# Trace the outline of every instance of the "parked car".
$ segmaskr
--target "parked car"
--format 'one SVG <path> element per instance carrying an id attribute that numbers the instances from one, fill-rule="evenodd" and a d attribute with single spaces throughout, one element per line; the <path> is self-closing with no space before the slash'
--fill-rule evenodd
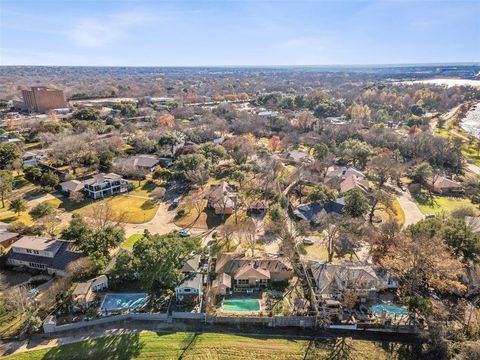
<path id="1" fill-rule="evenodd" d="M 180 229 L 182 230 L 178 231 L 178 235 L 181 237 L 189 237 L 191 236 L 191 232 L 190 231 L 185 229 Z"/>
<path id="2" fill-rule="evenodd" d="M 203 264 L 202 269 L 203 272 L 208 272 L 208 263 L 204 263 L 206 264 Z"/>
<path id="3" fill-rule="evenodd" d="M 435 218 L 435 215 L 433 214 L 426 214 L 425 213 L 424 218 L 427 219 Z"/>
<path id="4" fill-rule="evenodd" d="M 306 245 L 313 245 L 314 243 L 314 241 L 310 239 L 306 238 L 303 239 L 303 244 Z"/>
<path id="5" fill-rule="evenodd" d="M 173 199 L 172 204 L 176 207 L 178 206 L 181 200 L 181 197 L 177 197 Z"/>

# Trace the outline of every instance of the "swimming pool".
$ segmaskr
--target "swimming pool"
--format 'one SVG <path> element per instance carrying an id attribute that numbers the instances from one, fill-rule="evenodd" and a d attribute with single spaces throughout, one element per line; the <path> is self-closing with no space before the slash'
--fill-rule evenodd
<path id="1" fill-rule="evenodd" d="M 409 314 L 408 310 L 398 306 L 389 304 L 377 304 L 370 307 L 370 311 L 374 314 L 377 315 L 381 315 L 383 311 L 384 312 L 388 315 L 407 315 Z"/>
<path id="2" fill-rule="evenodd" d="M 106 311 L 121 310 L 137 308 L 144 306 L 146 302 L 147 297 L 147 293 L 110 293 L 106 294 L 100 307 L 101 311 Z"/>
<path id="3" fill-rule="evenodd" d="M 260 310 L 260 305 L 259 300 L 255 299 L 232 299 L 228 300 L 224 300 L 222 306 L 222 310 L 226 312 L 251 312 Z"/>

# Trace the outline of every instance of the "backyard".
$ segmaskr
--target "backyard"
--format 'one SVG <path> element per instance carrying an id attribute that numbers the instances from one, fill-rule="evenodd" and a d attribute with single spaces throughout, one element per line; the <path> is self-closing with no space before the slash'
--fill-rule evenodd
<path id="1" fill-rule="evenodd" d="M 311 347 L 307 356 L 305 357 L 309 342 L 305 340 L 279 339 L 260 337 L 248 337 L 224 334 L 206 333 L 199 334 L 187 333 L 168 333 L 164 334 L 147 331 L 109 337 L 56 347 L 21 353 L 5 358 L 11 360 L 62 359 L 164 359 L 303 359 L 317 359 L 321 357 L 326 357 L 336 349 L 333 341 L 324 341 L 319 348 Z M 392 358 L 381 347 L 372 342 L 346 340 L 347 344 L 351 346 L 350 357 L 360 359 L 383 359 Z"/>

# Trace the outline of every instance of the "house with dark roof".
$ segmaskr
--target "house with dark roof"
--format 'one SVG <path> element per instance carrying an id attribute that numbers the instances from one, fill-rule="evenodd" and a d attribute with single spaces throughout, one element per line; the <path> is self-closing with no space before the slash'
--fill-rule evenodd
<path id="1" fill-rule="evenodd" d="M 66 269 L 68 265 L 82 257 L 82 253 L 74 249 L 71 242 L 49 238 L 30 236 L 24 236 L 13 244 L 7 256 L 7 264 L 17 267 L 21 266 L 36 270 L 45 271 L 50 274 L 60 275 L 64 275 Z"/>
<path id="2" fill-rule="evenodd" d="M 337 200 L 320 203 L 322 202 L 314 202 L 303 204 L 298 205 L 293 211 L 295 218 L 300 221 L 307 221 L 313 224 L 317 224 L 321 219 L 324 216 L 331 213 L 336 214 L 341 214 L 345 205 L 345 198 L 338 198 Z"/>
<path id="3" fill-rule="evenodd" d="M 223 253 L 218 256 L 215 269 L 216 273 L 218 274 L 217 279 L 226 274 L 231 277 L 231 285 L 234 290 L 240 290 L 264 288 L 271 282 L 279 282 L 291 280 L 294 274 L 293 269 L 288 260 L 280 257 L 245 257 L 243 253 L 238 254 L 232 253 Z"/>
<path id="4" fill-rule="evenodd" d="M 199 148 L 199 145 L 189 141 L 186 142 L 175 150 L 174 156 L 177 157 L 181 155 L 191 154 L 196 153 Z"/>
<path id="5" fill-rule="evenodd" d="M 93 199 L 100 199 L 109 196 L 121 193 L 124 193 L 128 191 L 129 184 L 128 181 L 124 180 L 120 175 L 112 173 L 105 174 L 101 173 L 96 175 L 95 175 L 90 179 L 84 181 L 84 191 L 87 196 Z"/>
<path id="6" fill-rule="evenodd" d="M 239 195 L 236 187 L 224 181 L 219 184 L 213 185 L 210 186 L 210 190 L 206 197 L 208 201 L 208 206 L 212 208 L 216 214 L 232 214 L 236 209 L 239 205 Z"/>

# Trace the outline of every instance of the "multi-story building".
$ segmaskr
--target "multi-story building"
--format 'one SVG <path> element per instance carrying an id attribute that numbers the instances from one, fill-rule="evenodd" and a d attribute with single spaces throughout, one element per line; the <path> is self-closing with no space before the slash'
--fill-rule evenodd
<path id="1" fill-rule="evenodd" d="M 24 102 L 24 106 L 25 110 L 32 112 L 36 112 L 43 113 L 53 109 L 67 108 L 68 106 L 64 96 L 63 91 L 40 86 L 41 87 L 32 87 L 31 90 L 22 90 L 22 94 Z"/>
<path id="2" fill-rule="evenodd" d="M 13 243 L 7 257 L 7 263 L 12 266 L 22 266 L 36 270 L 45 271 L 50 274 L 64 275 L 66 269 L 69 264 L 83 256 L 81 252 L 72 249 L 72 244 L 67 241 L 31 236 L 25 236 Z"/>
<path id="3" fill-rule="evenodd" d="M 83 190 L 87 196 L 93 199 L 99 199 L 116 194 L 123 193 L 128 191 L 129 183 L 125 180 L 119 175 L 112 173 L 105 174 L 101 173 L 94 176 L 90 179 L 84 181 L 84 186 Z"/>
<path id="4" fill-rule="evenodd" d="M 217 280 L 221 280 L 227 288 L 231 287 L 236 291 L 241 291 L 253 289 L 265 288 L 270 282 L 282 282 L 291 280 L 294 274 L 292 266 L 288 260 L 280 257 L 267 256 L 263 257 L 246 257 L 241 253 L 237 254 L 233 253 L 223 253 L 218 256 L 215 269 L 217 276 Z M 221 274 L 227 274 L 231 278 L 225 283 L 225 277 Z"/>

